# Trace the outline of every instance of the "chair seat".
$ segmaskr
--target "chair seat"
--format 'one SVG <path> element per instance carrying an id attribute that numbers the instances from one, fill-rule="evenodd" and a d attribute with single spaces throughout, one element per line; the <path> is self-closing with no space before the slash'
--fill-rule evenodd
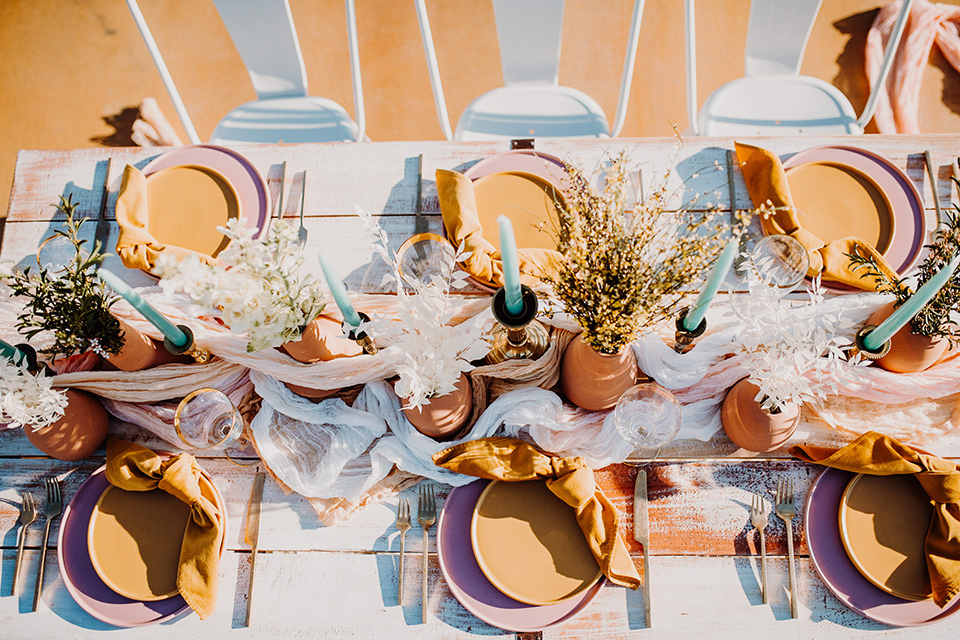
<path id="1" fill-rule="evenodd" d="M 217 125 L 209 141 L 214 144 L 273 143 L 295 143 L 355 141 L 358 133 L 357 125 L 343 107 L 330 99 L 310 96 L 297 96 L 266 99 L 246 103 L 229 112 Z"/>
<path id="2" fill-rule="evenodd" d="M 834 86 L 817 78 L 805 76 L 756 76 L 737 79 L 720 87 L 707 99 L 698 116 L 700 136 L 770 135 L 815 134 L 824 135 L 864 133 L 857 123 L 857 116 L 847 98 Z"/>
<path id="3" fill-rule="evenodd" d="M 579 137 L 584 138 L 609 137 L 609 128 L 605 114 L 596 101 L 582 92 L 571 88 L 551 85 L 512 85 L 493 90 L 475 99 L 466 109 L 458 122 L 454 139 L 464 141 L 524 138 L 533 137 Z"/>

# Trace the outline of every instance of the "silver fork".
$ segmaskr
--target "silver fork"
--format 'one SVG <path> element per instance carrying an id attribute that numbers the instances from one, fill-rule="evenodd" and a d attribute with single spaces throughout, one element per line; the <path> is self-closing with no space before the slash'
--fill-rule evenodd
<path id="1" fill-rule="evenodd" d="M 423 566 L 422 589 L 422 622 L 427 623 L 428 576 L 428 569 L 429 527 L 436 522 L 436 508 L 434 488 L 432 484 L 420 484 L 418 511 L 418 522 L 423 530 Z"/>
<path id="2" fill-rule="evenodd" d="M 793 542 L 792 520 L 796 515 L 793 492 L 793 480 L 780 478 L 778 482 L 776 496 L 776 513 L 786 524 L 788 552 L 791 613 L 792 618 L 798 618 L 798 610 Z"/>
<path id="3" fill-rule="evenodd" d="M 307 242 L 308 233 L 303 223 L 304 215 L 305 191 L 307 176 L 306 169 L 303 172 L 303 179 L 301 193 L 301 198 L 299 219 L 298 244 L 298 248 L 303 248 Z"/>
<path id="4" fill-rule="evenodd" d="M 760 536 L 761 568 L 761 580 L 762 600 L 764 604 L 768 603 L 767 575 L 766 568 L 765 529 L 768 524 L 768 519 L 766 514 L 762 497 L 755 493 L 753 496 L 751 510 L 751 524 L 758 529 Z"/>
<path id="5" fill-rule="evenodd" d="M 18 579 L 22 563 L 22 558 L 27 527 L 36 520 L 36 510 L 34 500 L 32 494 L 28 492 L 23 492 L 22 497 L 19 521 L 20 527 L 18 534 L 18 541 L 16 562 L 11 591 L 11 595 L 16 595 L 18 591 Z"/>
<path id="6" fill-rule="evenodd" d="M 405 534 L 411 527 L 411 521 L 410 504 L 408 498 L 401 498 L 399 501 L 397 514 L 396 527 L 400 533 L 399 566 L 398 593 L 398 604 L 402 604 L 402 599 L 404 576 L 404 564 Z"/>
<path id="7" fill-rule="evenodd" d="M 52 519 L 56 517 L 61 513 L 62 507 L 62 501 L 60 484 L 56 477 L 49 477 L 45 479 L 46 489 L 46 502 L 44 508 L 44 514 L 46 522 L 42 545 L 40 549 L 41 553 L 36 582 L 32 611 L 36 611 L 41 594 L 45 564 L 46 553 Z"/>

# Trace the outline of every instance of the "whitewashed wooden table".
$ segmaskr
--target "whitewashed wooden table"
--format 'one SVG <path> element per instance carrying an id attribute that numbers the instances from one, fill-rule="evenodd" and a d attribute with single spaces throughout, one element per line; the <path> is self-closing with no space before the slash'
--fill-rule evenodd
<path id="1" fill-rule="evenodd" d="M 0 638 L 186 637 L 434 638 L 512 637 L 516 634 L 490 626 L 463 609 L 446 587 L 435 556 L 435 527 L 431 532 L 429 619 L 420 623 L 420 531 L 416 526 L 407 537 L 406 591 L 402 604 L 396 600 L 398 536 L 394 525 L 396 500 L 362 509 L 345 525 L 323 528 L 303 497 L 284 494 L 273 480 L 266 480 L 252 628 L 244 628 L 250 553 L 242 535 L 254 470 L 214 456 L 202 460 L 224 494 L 228 513 L 227 548 L 221 568 L 217 611 L 205 622 L 191 614 L 154 627 L 119 630 L 99 622 L 76 605 L 63 584 L 56 560 L 59 517 L 53 525 L 42 601 L 36 613 L 30 613 L 43 519 L 29 528 L 20 597 L 10 597 L 15 558 L 19 493 L 29 489 L 42 501 L 42 478 L 69 471 L 63 493 L 68 500 L 83 480 L 103 462 L 102 454 L 77 465 L 40 456 L 20 432 L 0 432 L 0 529 L 3 533 L 0 578 Z M 960 617 L 920 628 L 899 629 L 875 623 L 851 611 L 830 593 L 810 562 L 802 523 L 797 531 L 800 619 L 790 619 L 783 524 L 773 516 L 768 531 L 770 605 L 760 603 L 758 537 L 748 521 L 751 492 L 771 492 L 779 475 L 794 478 L 800 496 L 804 496 L 820 469 L 790 459 L 784 450 L 748 459 L 720 434 L 710 442 L 680 441 L 649 467 L 654 628 L 646 628 L 641 593 L 607 585 L 580 616 L 542 632 L 543 638 L 709 637 L 848 638 L 955 638 Z M 433 175 L 437 168 L 464 168 L 477 159 L 508 149 L 508 143 L 409 143 L 254 146 L 241 149 L 266 178 L 275 198 L 281 161 L 287 161 L 284 218 L 297 216 L 303 170 L 308 172 L 305 209 L 310 251 L 327 254 L 352 291 L 390 294 L 381 287 L 384 272 L 354 214 L 355 204 L 376 215 L 395 249 L 413 232 L 418 188 L 418 157 L 423 154 L 421 209 L 432 231 L 442 231 Z M 59 195 L 73 194 L 82 212 L 96 220 L 105 179 L 109 187 L 110 247 L 116 240 L 113 207 L 124 163 L 142 167 L 162 149 L 86 149 L 69 151 L 23 151 L 19 154 L 0 259 L 26 264 L 34 260 L 38 244 L 61 222 L 52 215 Z M 732 139 L 690 139 L 678 151 L 675 139 L 564 142 L 537 141 L 537 149 L 589 167 L 622 149 L 641 165 L 647 185 L 670 168 L 695 191 L 718 192 L 718 202 L 728 202 L 726 173 L 713 164 L 724 164 Z M 936 193 L 946 208 L 954 199 L 949 180 L 960 146 L 960 135 L 822 138 L 770 138 L 756 141 L 782 155 L 823 144 L 857 145 L 882 154 L 905 170 L 924 195 L 928 216 L 933 216 L 933 197 L 924 170 L 922 152 L 930 149 L 937 172 Z M 616 464 L 598 472 L 599 481 L 625 515 L 623 533 L 639 563 L 639 549 L 630 535 L 634 469 Z M 130 425 L 113 424 L 113 433 L 149 446 L 170 447 Z M 105 265 L 136 285 L 150 284 L 141 273 L 127 270 L 112 256 Z M 960 440 L 950 437 L 936 447 L 940 455 L 960 458 Z M 737 203 L 750 202 L 741 177 L 737 176 Z M 802 425 L 793 441 L 812 439 L 808 425 Z M 844 438 L 818 434 L 817 443 L 840 443 Z M 85 225 L 86 237 L 93 237 L 95 222 Z M 110 176 L 106 175 L 107 158 L 113 158 Z"/>

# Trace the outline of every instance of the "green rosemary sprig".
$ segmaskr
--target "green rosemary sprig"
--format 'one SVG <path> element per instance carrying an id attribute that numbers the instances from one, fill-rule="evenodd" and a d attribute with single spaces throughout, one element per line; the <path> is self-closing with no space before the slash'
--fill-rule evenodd
<path id="1" fill-rule="evenodd" d="M 15 295 L 26 297 L 24 309 L 18 318 L 17 328 L 29 340 L 47 330 L 53 335 L 53 344 L 39 351 L 55 360 L 59 355 L 70 355 L 92 350 L 104 356 L 118 353 L 124 344 L 118 320 L 108 311 L 118 298 L 107 291 L 95 274 L 105 256 L 98 241 L 88 254 L 83 248 L 87 241 L 79 237 L 81 227 L 89 219 L 76 217 L 77 203 L 61 196 L 56 208 L 66 215 L 66 228 L 57 230 L 53 233 L 68 240 L 76 251 L 60 272 L 52 273 L 44 266 L 34 271 L 28 266 L 4 279 Z"/>

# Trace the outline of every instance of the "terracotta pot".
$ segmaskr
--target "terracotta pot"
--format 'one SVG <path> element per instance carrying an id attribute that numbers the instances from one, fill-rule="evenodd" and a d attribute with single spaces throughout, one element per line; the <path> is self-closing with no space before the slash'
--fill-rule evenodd
<path id="1" fill-rule="evenodd" d="M 560 372 L 560 381 L 563 392 L 570 401 L 582 408 L 593 411 L 604 410 L 613 407 L 622 394 L 636 383 L 638 368 L 634 354 L 629 345 L 623 348 L 619 353 L 610 355 L 597 352 L 578 335 L 568 345 L 563 355 Z"/>
<path id="2" fill-rule="evenodd" d="M 945 354 L 949 347 L 949 342 L 944 338 L 933 338 L 912 333 L 909 322 L 897 332 L 891 339 L 891 348 L 887 355 L 874 361 L 881 367 L 892 372 L 913 372 L 922 371 L 936 364 Z M 891 315 L 894 309 L 893 301 L 878 309 L 872 314 L 866 324 L 871 325 L 878 325 Z"/>
<path id="3" fill-rule="evenodd" d="M 28 426 L 24 429 L 28 439 L 42 452 L 57 459 L 68 461 L 75 461 L 86 458 L 96 452 L 106 439 L 109 423 L 109 416 L 95 395 L 73 389 L 66 389 L 66 395 L 68 402 L 64 416 L 54 423 L 37 431 Z"/>
<path id="4" fill-rule="evenodd" d="M 123 347 L 118 354 L 109 356 L 106 361 L 116 368 L 125 371 L 137 371 L 168 363 L 185 363 L 192 362 L 192 357 L 172 354 L 164 347 L 162 343 L 151 338 L 120 320 L 121 329 L 124 339 Z"/>
<path id="5" fill-rule="evenodd" d="M 733 442 L 743 449 L 756 452 L 772 451 L 786 443 L 796 430 L 800 419 L 800 406 L 793 402 L 776 413 L 766 412 L 755 398 L 760 388 L 746 378 L 740 381 L 729 390 L 721 408 L 721 420 L 724 430 Z"/>
<path id="6" fill-rule="evenodd" d="M 327 316 L 321 315 L 308 324 L 299 340 L 289 342 L 282 345 L 281 349 L 296 360 L 303 363 L 312 363 L 320 361 L 328 361 L 339 358 L 360 355 L 363 351 L 358 344 L 344 335 L 339 322 Z"/>
<path id="7" fill-rule="evenodd" d="M 417 430 L 426 435 L 439 440 L 450 439 L 458 436 L 470 418 L 473 405 L 472 389 L 469 378 L 464 372 L 460 377 L 456 384 L 455 390 L 442 396 L 431 398 L 429 403 L 417 408 L 407 406 L 406 401 L 402 399 L 401 403 L 404 414 Z"/>
<path id="8" fill-rule="evenodd" d="M 362 354 L 362 348 L 354 341 L 344 335 L 339 322 L 327 316 L 320 315 L 307 326 L 299 340 L 286 343 L 279 348 L 299 362 L 309 364 L 321 361 L 328 361 L 344 357 L 350 357 Z M 301 396 L 313 400 L 320 400 L 336 393 L 337 389 L 317 389 L 285 382 L 288 389 Z"/>

